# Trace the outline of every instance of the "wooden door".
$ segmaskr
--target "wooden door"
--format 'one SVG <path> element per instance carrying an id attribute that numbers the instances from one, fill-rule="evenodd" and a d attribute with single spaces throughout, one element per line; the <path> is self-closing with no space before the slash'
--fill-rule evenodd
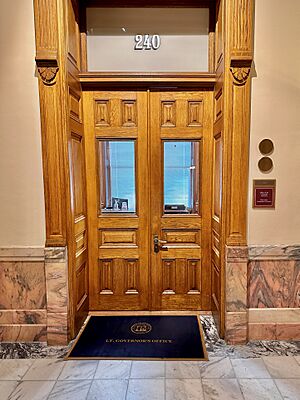
<path id="1" fill-rule="evenodd" d="M 211 127 L 212 97 L 211 92 L 90 92 L 84 93 L 88 208 L 89 253 L 90 273 L 90 310 L 211 310 L 211 273 L 210 264 L 211 220 L 211 157 L 212 135 Z M 173 187 L 178 174 L 179 190 Z M 129 176 L 136 180 L 134 186 Z M 127 174 L 121 171 L 126 167 Z"/>
<path id="2" fill-rule="evenodd" d="M 151 257 L 151 268 L 152 308 L 159 310 L 210 310 L 211 304 L 210 239 L 211 225 L 210 217 L 211 201 L 211 130 L 212 96 L 210 92 L 157 92 L 151 94 L 150 118 L 151 122 L 150 128 L 151 158 L 150 168 L 151 190 L 151 238 L 152 242 Z M 158 246 L 160 251 L 155 252 L 153 241 L 161 241 Z"/>
<path id="3" fill-rule="evenodd" d="M 149 308 L 149 241 L 149 210 L 148 157 L 147 96 L 147 92 L 86 92 L 84 96 L 84 109 L 86 121 L 86 147 L 89 240 L 90 282 L 90 310 L 144 310 Z"/>

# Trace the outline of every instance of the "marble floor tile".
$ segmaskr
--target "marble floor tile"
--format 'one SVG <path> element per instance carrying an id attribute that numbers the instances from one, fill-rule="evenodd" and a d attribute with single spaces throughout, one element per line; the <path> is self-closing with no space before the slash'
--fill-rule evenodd
<path id="1" fill-rule="evenodd" d="M 18 359 L 14 360 L 10 359 L 0 360 L 0 380 L 20 380 L 25 374 L 32 364 L 34 360 L 24 359 Z"/>
<path id="2" fill-rule="evenodd" d="M 127 379 L 129 378 L 132 361 L 123 360 L 121 361 L 110 360 L 100 360 L 95 374 L 94 379 Z"/>
<path id="3" fill-rule="evenodd" d="M 14 390 L 19 383 L 18 381 L 0 381 L 0 389 L 1 399 L 3 400 L 7 400 L 9 396 Z"/>
<path id="4" fill-rule="evenodd" d="M 235 379 L 203 379 L 202 382 L 204 394 L 204 400 L 243 400 L 243 396 L 237 380 Z"/>
<path id="5" fill-rule="evenodd" d="M 138 378 L 136 379 L 151 378 L 151 379 L 164 378 L 165 376 L 165 362 L 163 361 L 133 361 L 130 376 L 130 378 Z"/>
<path id="6" fill-rule="evenodd" d="M 191 361 L 170 361 L 166 362 L 166 378 L 173 378 L 182 379 L 186 378 L 187 379 L 191 379 L 200 378 L 200 373 L 199 362 Z"/>
<path id="7" fill-rule="evenodd" d="M 273 380 L 271 379 L 239 379 L 239 384 L 245 400 L 283 400 Z"/>
<path id="8" fill-rule="evenodd" d="M 56 380 L 60 374 L 65 362 L 60 360 L 50 359 L 36 359 L 25 375 L 24 374 L 23 380 Z"/>
<path id="9" fill-rule="evenodd" d="M 76 381 L 57 381 L 51 392 L 50 397 L 49 395 L 48 400 L 86 400 L 91 384 L 91 380 L 78 380 Z"/>
<path id="10" fill-rule="evenodd" d="M 90 390 L 88 394 L 87 400 L 125 400 L 128 384 L 128 380 L 110 380 L 95 380 L 92 382 Z"/>
<path id="11" fill-rule="evenodd" d="M 282 395 L 284 400 L 300 400 L 300 380 L 296 379 L 276 379 L 275 382 L 279 390 Z"/>
<path id="12" fill-rule="evenodd" d="M 296 356 L 293 358 L 295 358 L 299 365 L 300 365 L 300 356 Z"/>
<path id="13" fill-rule="evenodd" d="M 211 357 L 209 362 L 201 362 L 199 363 L 200 367 L 200 373 L 202 378 L 221 379 L 229 378 L 233 378 L 236 376 L 235 375 L 231 362 L 229 358 Z"/>
<path id="14" fill-rule="evenodd" d="M 204 398 L 201 379 L 166 379 L 166 400 L 203 400 Z"/>
<path id="15" fill-rule="evenodd" d="M 260 379 L 267 378 L 271 378 L 271 377 L 264 363 L 261 359 L 255 358 L 251 358 L 253 359 L 232 359 L 231 361 L 237 378 L 255 378 Z"/>
<path id="16" fill-rule="evenodd" d="M 44 400 L 48 399 L 48 397 L 55 383 L 56 382 L 50 381 L 21 381 L 9 397 L 8 400 Z"/>
<path id="17" fill-rule="evenodd" d="M 95 373 L 98 365 L 98 361 L 86 360 L 79 361 L 75 360 L 70 360 L 65 363 L 65 364 L 60 375 L 59 376 L 58 380 L 84 380 L 93 379 Z"/>
<path id="18" fill-rule="evenodd" d="M 294 357 L 279 356 L 277 357 L 262 357 L 263 360 L 270 374 L 274 378 L 300 378 L 300 366 L 294 358 Z"/>
<path id="19" fill-rule="evenodd" d="M 163 379 L 130 379 L 127 392 L 126 400 L 163 400 L 165 397 L 165 385 Z"/>

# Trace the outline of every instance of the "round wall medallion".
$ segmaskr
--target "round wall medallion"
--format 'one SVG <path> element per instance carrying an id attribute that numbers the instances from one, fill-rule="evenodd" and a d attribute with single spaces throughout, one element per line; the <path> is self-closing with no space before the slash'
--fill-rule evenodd
<path id="1" fill-rule="evenodd" d="M 274 144 L 273 144 L 272 140 L 268 139 L 263 139 L 259 144 L 259 151 L 264 155 L 269 155 L 273 152 L 274 148 Z"/>
<path id="2" fill-rule="evenodd" d="M 261 172 L 266 173 L 270 172 L 273 168 L 273 162 L 271 158 L 267 157 L 264 157 L 260 159 L 258 163 L 258 167 Z"/>
<path id="3" fill-rule="evenodd" d="M 131 326 L 131 331 L 136 334 L 145 334 L 149 333 L 152 329 L 152 327 L 149 323 L 143 322 L 139 323 L 136 323 Z"/>

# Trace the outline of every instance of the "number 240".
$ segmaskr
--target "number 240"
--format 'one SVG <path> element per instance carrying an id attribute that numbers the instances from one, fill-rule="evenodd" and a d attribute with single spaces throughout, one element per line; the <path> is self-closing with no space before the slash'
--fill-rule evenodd
<path id="1" fill-rule="evenodd" d="M 161 41 L 160 36 L 156 34 L 152 36 L 148 34 L 142 35 L 139 34 L 135 36 L 135 44 L 134 49 L 137 50 L 156 50 L 160 47 Z"/>

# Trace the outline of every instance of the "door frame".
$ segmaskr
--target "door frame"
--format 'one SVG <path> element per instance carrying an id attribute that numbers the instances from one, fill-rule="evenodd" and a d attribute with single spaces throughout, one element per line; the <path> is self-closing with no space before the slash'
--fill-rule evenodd
<path id="1" fill-rule="evenodd" d="M 73 194 L 71 184 L 71 168 L 68 156 L 68 144 L 71 130 L 70 117 L 84 124 L 81 98 L 83 85 L 88 83 L 102 85 L 110 82 L 114 85 L 118 82 L 144 82 L 166 85 L 172 83 L 201 82 L 201 73 L 186 77 L 182 74 L 141 75 L 120 77 L 116 75 L 80 78 L 80 72 L 84 71 L 84 45 L 81 39 L 85 34 L 79 19 L 84 15 L 82 6 L 83 2 L 78 0 L 34 0 L 36 44 L 36 62 L 39 81 L 44 186 L 45 190 L 46 250 L 46 263 L 48 267 L 53 266 L 53 271 L 58 271 L 57 259 L 53 255 L 68 251 L 68 257 L 63 258 L 66 268 L 61 276 L 65 297 L 63 306 L 55 307 L 48 311 L 52 322 L 47 323 L 47 339 L 49 344 L 65 343 L 75 336 L 86 313 L 86 303 L 83 309 L 75 294 L 78 289 L 77 276 L 76 233 L 75 224 L 81 221 L 74 219 Z M 215 117 L 214 126 L 215 134 L 223 134 L 223 159 L 222 210 L 220 244 L 220 254 L 222 267 L 221 282 L 221 300 L 219 313 L 219 328 L 221 336 L 230 341 L 234 330 L 238 329 L 240 333 L 238 342 L 245 342 L 247 338 L 247 281 L 243 282 L 244 288 L 240 295 L 235 294 L 236 303 L 241 305 L 233 308 L 230 301 L 226 302 L 226 293 L 230 293 L 235 280 L 241 275 L 247 277 L 247 224 L 248 171 L 251 87 L 250 72 L 253 58 L 254 26 L 253 22 L 254 0 L 215 0 L 216 10 L 212 33 L 210 40 L 215 52 L 213 84 L 215 88 Z M 225 280 L 225 271 L 233 264 L 234 254 L 242 255 L 242 267 L 230 269 L 231 280 Z M 52 297 L 51 286 L 46 275 L 48 297 Z M 85 229 L 80 233 L 85 235 Z M 185 5 L 184 0 L 180 4 Z"/>

